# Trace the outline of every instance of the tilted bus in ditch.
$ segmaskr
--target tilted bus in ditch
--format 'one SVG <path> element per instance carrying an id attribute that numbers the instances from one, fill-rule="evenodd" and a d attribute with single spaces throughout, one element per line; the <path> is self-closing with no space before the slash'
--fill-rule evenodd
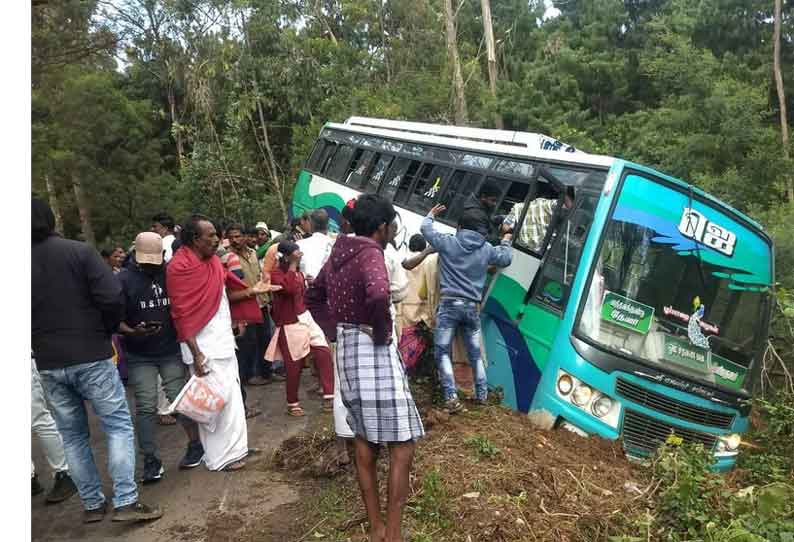
<path id="1" fill-rule="evenodd" d="M 482 324 L 489 386 L 503 388 L 505 404 L 522 412 L 543 412 L 546 418 L 588 434 L 622 440 L 629 455 L 646 456 L 664 442 L 699 442 L 714 452 L 717 470 L 734 465 L 743 432 L 748 428 L 749 400 L 759 369 L 770 318 L 774 268 L 772 243 L 759 224 L 717 199 L 687 183 L 638 164 L 611 157 L 588 154 L 538 134 L 351 117 L 344 124 L 325 124 L 298 178 L 292 203 L 292 213 L 323 207 L 336 220 L 345 201 L 362 193 L 376 193 L 393 201 L 399 215 L 398 249 L 403 250 L 432 205 L 444 203 L 448 210 L 438 218 L 437 227 L 453 233 L 465 202 L 487 181 L 502 188 L 495 215 L 514 215 L 513 264 L 492 276 L 483 301 Z M 528 208 L 537 197 L 561 201 L 566 192 L 575 195 L 572 209 L 557 204 L 543 243 L 530 243 Z"/>

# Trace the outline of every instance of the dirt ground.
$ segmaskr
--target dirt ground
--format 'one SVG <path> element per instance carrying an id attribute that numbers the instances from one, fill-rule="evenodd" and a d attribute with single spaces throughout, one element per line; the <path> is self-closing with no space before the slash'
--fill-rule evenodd
<path id="1" fill-rule="evenodd" d="M 308 415 L 303 418 L 288 417 L 284 408 L 284 382 L 261 387 L 249 387 L 249 403 L 261 409 L 263 414 L 248 421 L 249 446 L 262 449 L 262 454 L 251 459 L 246 469 L 233 473 L 208 472 L 203 466 L 187 471 L 178 470 L 177 465 L 185 450 L 186 438 L 180 426 L 158 426 L 158 440 L 166 473 L 160 483 L 139 487 L 141 501 L 160 505 L 165 511 L 163 518 L 154 522 L 132 526 L 113 524 L 110 512 L 102 523 L 82 524 L 82 504 L 77 494 L 62 504 L 46 505 L 43 493 L 32 500 L 32 541 L 74 541 L 97 542 L 110 540 L 142 542 L 221 542 L 246 539 L 281 541 L 287 539 L 279 521 L 261 522 L 279 507 L 279 516 L 298 500 L 300 484 L 267 468 L 273 451 L 287 438 L 302 432 L 320 415 L 321 405 L 319 398 L 306 397 L 305 389 L 312 383 L 311 375 L 304 374 L 301 392 L 302 404 Z M 107 446 L 97 418 L 90 414 L 92 449 L 103 480 L 103 491 L 108 499 L 112 494 L 112 486 L 107 471 Z M 51 484 L 52 474 L 42 453 L 37 438 L 32 436 L 33 457 L 41 483 L 48 489 Z M 142 475 L 142 461 L 139 453 L 137 460 L 137 479 Z M 134 398 L 128 393 L 129 404 L 134 414 Z"/>

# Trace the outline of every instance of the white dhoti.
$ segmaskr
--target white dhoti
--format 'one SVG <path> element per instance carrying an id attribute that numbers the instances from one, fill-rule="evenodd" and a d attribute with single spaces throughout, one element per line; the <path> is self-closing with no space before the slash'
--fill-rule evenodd
<path id="1" fill-rule="evenodd" d="M 206 368 L 215 373 L 227 385 L 232 387 L 229 400 L 224 407 L 217 421 L 215 431 L 209 432 L 204 424 L 198 424 L 199 435 L 205 454 L 204 460 L 208 469 L 214 471 L 221 470 L 227 466 L 243 459 L 248 455 L 247 425 L 240 385 L 238 365 L 236 357 L 231 358 L 211 359 Z M 192 363 L 189 370 L 194 373 Z"/>
<path id="2" fill-rule="evenodd" d="M 340 380 L 340 374 L 338 368 L 337 356 L 336 353 L 337 349 L 334 348 L 333 362 L 334 376 L 335 381 L 333 401 L 333 412 L 335 432 L 338 437 L 353 439 L 356 436 L 347 421 L 348 410 L 343 403 L 339 384 Z"/>

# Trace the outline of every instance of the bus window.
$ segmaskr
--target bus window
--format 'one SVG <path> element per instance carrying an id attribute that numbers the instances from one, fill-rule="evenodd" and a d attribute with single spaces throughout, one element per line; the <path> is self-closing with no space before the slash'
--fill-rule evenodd
<path id="1" fill-rule="evenodd" d="M 324 139 L 318 139 L 315 144 L 311 153 L 306 163 L 306 168 L 310 170 L 317 170 L 322 155 L 323 155 L 323 150 L 327 143 Z"/>
<path id="2" fill-rule="evenodd" d="M 531 177 L 534 171 L 534 167 L 529 163 L 511 160 L 499 160 L 494 169 L 499 172 L 506 173 L 527 178 Z"/>
<path id="3" fill-rule="evenodd" d="M 419 176 L 407 205 L 411 209 L 423 215 L 433 207 L 438 201 L 441 194 L 441 189 L 445 180 L 449 173 L 450 168 L 438 165 L 425 164 L 422 171 Z"/>
<path id="4" fill-rule="evenodd" d="M 356 188 L 360 188 L 362 184 L 366 179 L 366 174 L 373 160 L 376 156 L 374 152 L 370 150 L 357 149 L 348 169 L 348 173 L 346 177 L 345 184 Z"/>
<path id="5" fill-rule="evenodd" d="M 393 159 L 392 155 L 381 154 L 370 174 L 368 179 L 364 187 L 364 191 L 368 193 L 377 193 L 383 178 L 389 166 Z"/>
<path id="6" fill-rule="evenodd" d="M 517 225 L 514 230 L 514 244 L 529 251 L 542 255 L 551 239 L 549 231 L 559 205 L 560 195 L 553 186 L 541 177 L 539 177 L 535 196 L 525 210 L 523 204 L 517 205 L 509 216 L 509 220 Z"/>
<path id="7" fill-rule="evenodd" d="M 572 211 L 568 217 L 564 217 L 560 222 L 539 275 L 534 285 L 533 298 L 545 305 L 560 310 L 565 308 L 577 269 L 581 254 L 594 214 L 599 197 L 599 193 L 588 193 L 578 194 Z"/>
<path id="8" fill-rule="evenodd" d="M 381 191 L 382 196 L 391 201 L 398 190 L 402 185 L 410 186 L 411 181 L 419 163 L 403 157 L 394 160 L 391 167 L 386 175 Z M 410 168 L 414 171 L 407 175 Z"/>
<path id="9" fill-rule="evenodd" d="M 529 193 L 530 183 L 513 182 L 510 183 L 507 192 L 495 211 L 493 215 L 506 217 L 504 218 L 511 221 L 514 228 L 520 216 Z"/>
<path id="10" fill-rule="evenodd" d="M 337 148 L 337 144 L 329 141 L 325 141 L 325 145 L 323 149 L 317 165 L 315 170 L 321 173 L 326 173 L 332 158 Z"/>
<path id="11" fill-rule="evenodd" d="M 394 202 L 404 204 L 408 198 L 408 197 L 412 183 L 418 172 L 422 175 L 428 175 L 432 165 L 427 164 L 420 170 L 421 163 L 417 161 L 413 161 L 406 171 L 395 195 Z"/>
<path id="12" fill-rule="evenodd" d="M 478 187 L 482 179 L 482 175 L 478 173 L 460 170 L 454 172 L 442 199 L 442 202 L 447 208 L 439 217 L 450 222 L 456 223 L 462 214 L 464 203 L 469 196 L 476 193 Z"/>
<path id="13" fill-rule="evenodd" d="M 355 149 L 349 145 L 341 144 L 334 155 L 326 171 L 328 177 L 338 182 L 342 182 L 345 178 L 348 165 Z"/>

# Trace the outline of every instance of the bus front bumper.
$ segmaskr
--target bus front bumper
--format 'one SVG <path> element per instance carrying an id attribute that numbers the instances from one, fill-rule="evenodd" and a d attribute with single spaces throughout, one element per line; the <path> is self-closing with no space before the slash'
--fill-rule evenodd
<path id="1" fill-rule="evenodd" d="M 533 404 L 532 412 L 541 411 L 549 414 L 555 420 L 555 426 L 562 426 L 567 423 L 574 432 L 590 436 L 594 435 L 611 440 L 618 440 L 621 436 L 620 425 L 622 421 L 622 415 L 618 428 L 612 427 L 589 413 L 560 398 L 554 393 L 540 392 L 539 389 Z M 715 462 L 712 466 L 712 470 L 719 472 L 725 472 L 730 470 L 735 466 L 738 454 L 730 455 L 715 455 Z M 650 455 L 624 448 L 627 456 L 641 460 L 647 460 Z"/>

